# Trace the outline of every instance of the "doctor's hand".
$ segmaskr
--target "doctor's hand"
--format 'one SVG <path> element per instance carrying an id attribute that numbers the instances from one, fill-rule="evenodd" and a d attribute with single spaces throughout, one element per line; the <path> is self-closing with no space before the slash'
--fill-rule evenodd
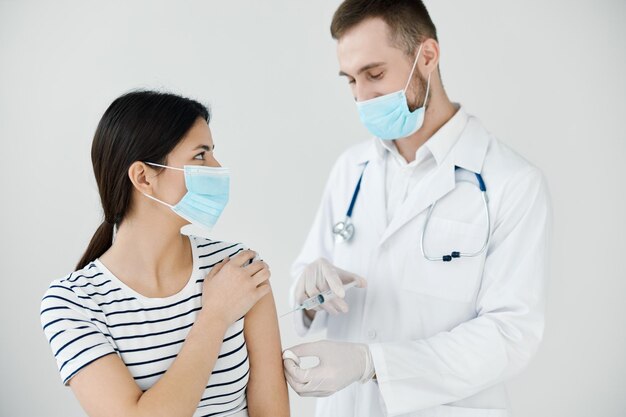
<path id="1" fill-rule="evenodd" d="M 330 289 L 337 296 L 328 300 L 313 310 L 318 311 L 323 309 L 332 314 L 344 313 L 348 311 L 348 305 L 343 298 L 345 297 L 345 291 L 343 286 L 356 280 L 356 286 L 362 288 L 366 287 L 367 283 L 365 279 L 345 270 L 336 267 L 324 258 L 320 258 L 307 266 L 298 279 L 295 291 L 295 299 L 298 304 L 302 303 L 306 299 L 312 297 Z"/>
<path id="2" fill-rule="evenodd" d="M 284 351 L 283 356 L 284 372 L 289 385 L 301 396 L 326 397 L 358 381 L 362 383 L 369 381 L 375 374 L 372 358 L 368 346 L 364 344 L 328 341 L 324 340 L 295 346 Z M 300 357 L 316 356 L 319 360 L 319 364 L 313 367 L 304 369 L 300 367 Z"/>

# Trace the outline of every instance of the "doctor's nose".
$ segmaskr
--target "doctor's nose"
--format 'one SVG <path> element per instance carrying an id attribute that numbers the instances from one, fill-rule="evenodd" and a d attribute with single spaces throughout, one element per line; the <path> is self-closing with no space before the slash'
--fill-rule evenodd
<path id="1" fill-rule="evenodd" d="M 378 91 L 373 90 L 372 88 L 368 88 L 368 86 L 362 84 L 360 85 L 356 85 L 353 89 L 353 94 L 356 102 L 359 102 L 368 100 L 384 95 L 384 94 Z"/>

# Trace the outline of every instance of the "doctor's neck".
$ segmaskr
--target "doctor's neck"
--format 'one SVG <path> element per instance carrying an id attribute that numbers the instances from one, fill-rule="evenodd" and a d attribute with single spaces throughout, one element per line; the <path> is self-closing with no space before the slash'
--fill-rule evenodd
<path id="1" fill-rule="evenodd" d="M 427 101 L 423 124 L 421 128 L 411 135 L 401 139 L 394 140 L 399 153 L 409 163 L 415 160 L 417 150 L 425 143 L 444 125 L 451 119 L 458 110 L 458 106 L 450 101 L 443 87 L 438 71 L 433 71 L 430 96 Z"/>

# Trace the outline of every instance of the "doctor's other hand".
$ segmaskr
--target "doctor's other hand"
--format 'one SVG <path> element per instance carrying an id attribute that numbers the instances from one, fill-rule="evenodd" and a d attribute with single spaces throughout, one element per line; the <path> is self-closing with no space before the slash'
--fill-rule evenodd
<path id="1" fill-rule="evenodd" d="M 315 342 L 296 345 L 286 350 L 283 354 L 283 361 L 285 376 L 291 388 L 301 396 L 323 397 L 328 396 L 340 390 L 357 381 L 364 383 L 373 378 L 375 372 L 369 348 L 366 344 L 340 342 L 324 340 Z M 316 357 L 320 360 L 316 366 L 304 369 L 299 366 L 301 357 Z"/>
<path id="2" fill-rule="evenodd" d="M 356 280 L 356 286 L 360 288 L 366 287 L 367 283 L 365 279 L 354 274 L 334 266 L 327 259 L 321 258 L 308 265 L 301 274 L 298 279 L 295 291 L 295 301 L 300 305 L 306 299 L 317 295 L 330 289 L 334 293 L 335 297 L 326 301 L 320 306 L 315 308 L 313 312 L 305 311 L 311 320 L 314 315 L 314 311 L 325 310 L 331 314 L 344 313 L 348 311 L 348 304 L 344 301 L 345 293 L 343 286 Z"/>

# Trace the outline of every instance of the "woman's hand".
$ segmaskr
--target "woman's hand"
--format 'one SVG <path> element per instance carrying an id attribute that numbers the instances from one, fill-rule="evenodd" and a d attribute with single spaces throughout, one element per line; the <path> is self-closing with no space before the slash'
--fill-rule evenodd
<path id="1" fill-rule="evenodd" d="M 255 251 L 247 250 L 238 254 L 231 259 L 227 258 L 213 267 L 206 277 L 203 284 L 202 307 L 201 314 L 207 314 L 229 326 L 244 315 L 264 296 L 271 291 L 267 281 L 270 277 L 269 265 L 262 261 L 257 261 L 249 263 L 256 255 Z"/>

